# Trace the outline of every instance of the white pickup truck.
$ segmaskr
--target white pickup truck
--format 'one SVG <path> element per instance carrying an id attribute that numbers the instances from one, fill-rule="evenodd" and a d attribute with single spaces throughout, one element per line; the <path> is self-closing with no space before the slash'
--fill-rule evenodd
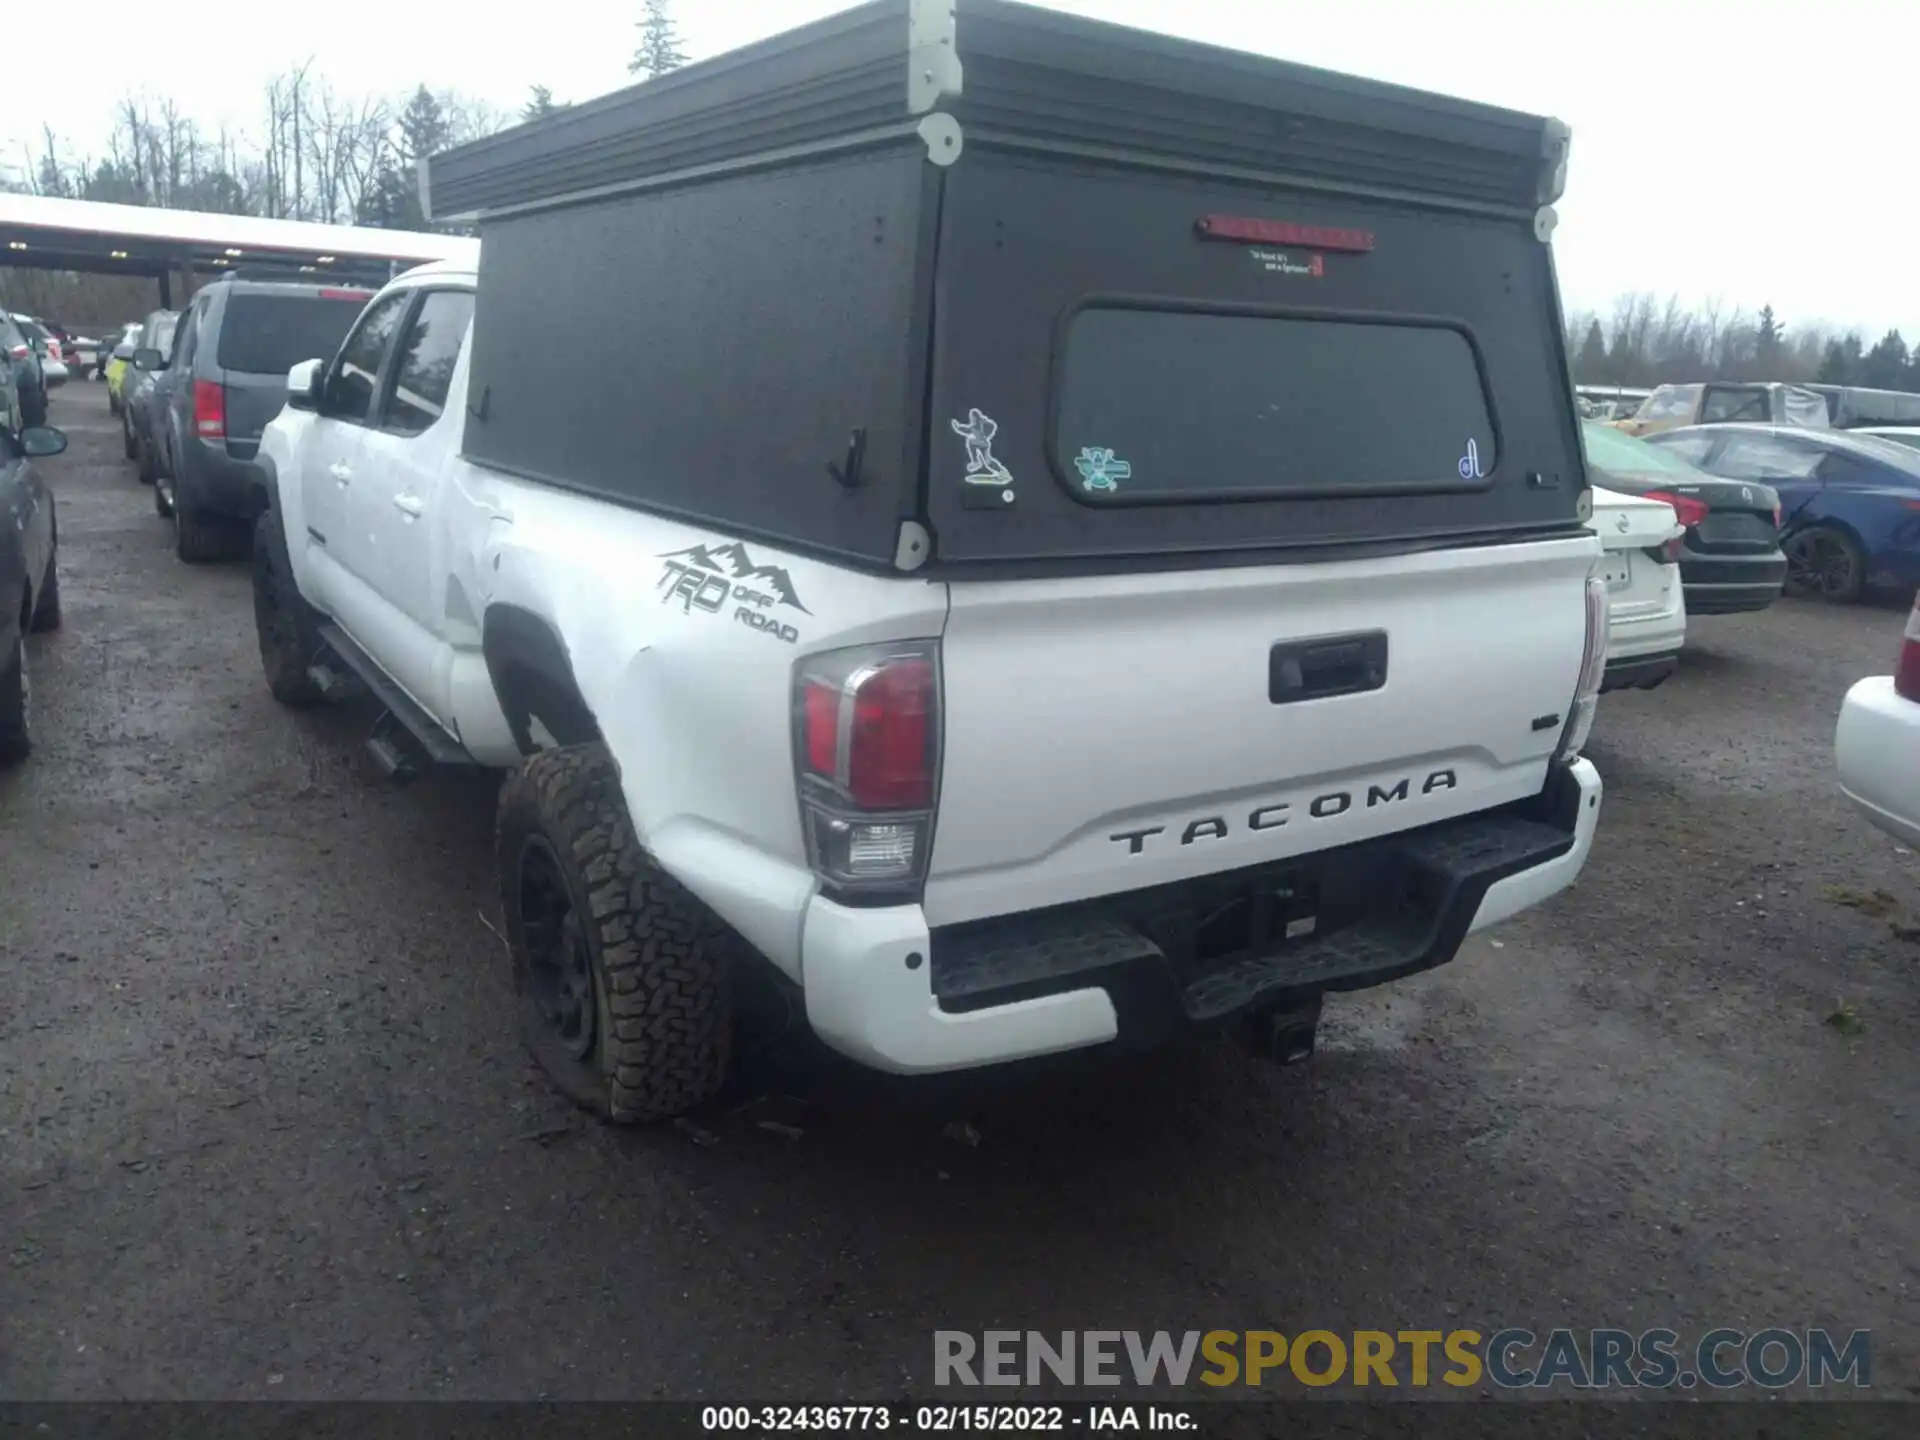
<path id="1" fill-rule="evenodd" d="M 481 226 L 480 269 L 425 266 L 376 295 L 338 355 L 293 370 L 287 409 L 266 430 L 254 577 L 262 663 L 277 699 L 312 706 L 361 680 L 386 704 L 370 748 L 398 775 L 431 761 L 502 768 L 497 863 L 525 1038 L 566 1093 L 617 1121 L 674 1115 L 712 1096 L 729 1070 L 734 995 L 749 966 L 786 988 L 827 1043 L 882 1070 L 929 1073 L 1229 1025 L 1280 1060 L 1309 1054 L 1321 998 L 1447 962 L 1468 934 L 1556 894 L 1584 865 L 1600 810 L 1601 778 L 1581 754 L 1606 662 L 1608 597 L 1568 386 L 1549 245 L 1565 132 L 1551 123 L 989 1 L 888 0 L 434 159 L 433 208 Z M 1160 119 L 1095 159 L 1081 142 L 1125 74 L 1126 104 Z M 589 333 L 635 341 L 586 369 L 548 365 L 555 340 Z M 1344 127 L 1322 146 L 1306 115 Z"/>

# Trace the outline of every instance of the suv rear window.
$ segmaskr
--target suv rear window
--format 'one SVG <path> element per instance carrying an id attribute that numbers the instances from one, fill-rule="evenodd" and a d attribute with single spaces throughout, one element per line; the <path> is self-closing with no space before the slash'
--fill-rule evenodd
<path id="1" fill-rule="evenodd" d="M 235 294 L 228 299 L 221 325 L 217 359 L 220 367 L 237 372 L 264 375 L 281 375 L 307 359 L 331 360 L 370 296 L 359 292 L 339 292 L 340 297 L 313 295 Z"/>
<path id="2" fill-rule="evenodd" d="M 1476 353 L 1462 331 L 1432 324 L 1158 308 L 1089 307 L 1070 321 L 1059 370 L 1053 451 L 1054 467 L 1075 497 L 1105 503 L 1477 489 L 1495 466 L 1496 439 Z"/>

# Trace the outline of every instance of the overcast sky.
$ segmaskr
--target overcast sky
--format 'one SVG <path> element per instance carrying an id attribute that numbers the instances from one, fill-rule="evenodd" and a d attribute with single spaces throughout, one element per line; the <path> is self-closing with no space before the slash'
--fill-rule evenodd
<path id="1" fill-rule="evenodd" d="M 1920 284 L 1915 283 L 1914 189 L 1904 162 L 1920 106 L 1920 14 L 1909 0 L 1834 0 L 1794 7 L 1729 0 L 1347 0 L 1268 5 L 1255 0 L 1048 0 L 1055 8 L 1562 118 L 1573 126 L 1572 166 L 1555 249 L 1568 309 L 1602 307 L 1624 291 L 1646 289 L 1755 308 L 1770 302 L 1787 325 L 1817 318 L 1920 337 Z M 564 100 L 586 99 L 623 85 L 641 0 L 552 0 L 461 7 L 429 0 L 350 0 L 214 9 L 96 0 L 66 6 L 39 0 L 19 12 L 45 39 L 31 62 L 10 64 L 0 114 L 1 158 L 17 170 L 44 117 L 78 154 L 102 149 L 113 99 L 124 92 L 172 95 L 202 123 L 256 128 L 264 79 L 309 54 L 333 86 L 349 92 L 403 92 L 418 83 L 453 88 L 516 110 L 536 82 Z M 690 56 L 698 60 L 848 6 L 840 0 L 681 0 L 674 6 Z"/>

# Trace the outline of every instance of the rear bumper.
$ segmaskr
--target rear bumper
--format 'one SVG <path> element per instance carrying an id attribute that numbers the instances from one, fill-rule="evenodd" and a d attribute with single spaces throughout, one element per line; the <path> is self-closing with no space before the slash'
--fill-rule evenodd
<path id="1" fill-rule="evenodd" d="M 251 520 L 264 508 L 264 474 L 255 463 L 230 455 L 223 444 L 213 444 L 191 437 L 182 444 L 181 475 L 175 477 L 177 493 L 191 508 Z"/>
<path id="2" fill-rule="evenodd" d="M 1659 685 L 1677 668 L 1678 651 L 1661 654 L 1647 655 L 1609 660 L 1605 668 L 1601 687 L 1602 693 L 1624 689 L 1652 689 Z"/>
<path id="3" fill-rule="evenodd" d="M 1864 812 L 1874 825 L 1910 845 L 1920 848 L 1920 704 L 1904 699 L 1895 691 L 1891 675 L 1859 680 L 1845 696 L 1836 730 L 1835 757 L 1842 793 Z"/>
<path id="4" fill-rule="evenodd" d="M 1786 557 L 1778 552 L 1749 558 L 1699 557 L 1688 551 L 1680 563 L 1686 608 L 1690 615 L 1739 613 L 1766 609 L 1780 597 L 1787 573 Z"/>
<path id="5" fill-rule="evenodd" d="M 1538 904 L 1572 883 L 1587 859 L 1599 811 L 1602 783 L 1590 761 L 1552 770 L 1548 786 L 1536 800 L 1289 862 L 1096 901 L 930 931 L 919 905 L 858 910 L 814 896 L 803 920 L 800 969 L 809 1022 L 827 1044 L 864 1063 L 895 1073 L 925 1073 L 999 1063 L 1111 1042 L 1150 1045 L 1182 1031 L 1328 991 L 1366 988 L 1452 960 L 1465 936 Z M 1203 956 L 1203 936 L 1239 932 L 1264 937 L 1251 944 Z M 1310 895 L 1316 930 L 1302 931 L 1301 895 Z"/>

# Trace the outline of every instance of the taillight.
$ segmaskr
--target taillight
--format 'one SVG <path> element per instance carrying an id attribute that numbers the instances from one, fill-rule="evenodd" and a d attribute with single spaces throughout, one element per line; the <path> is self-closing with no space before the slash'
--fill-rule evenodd
<path id="1" fill-rule="evenodd" d="M 1689 529 L 1702 523 L 1709 515 L 1709 505 L 1696 498 L 1663 491 L 1645 492 L 1644 498 L 1660 501 L 1669 504 L 1675 511 L 1680 524 Z"/>
<path id="2" fill-rule="evenodd" d="M 1610 631 L 1609 597 L 1605 579 L 1591 574 L 1586 581 L 1585 598 L 1586 635 L 1581 667 L 1570 711 L 1554 758 L 1568 762 L 1580 753 L 1590 733 L 1597 709 L 1598 698 L 1604 674 Z"/>
<path id="3" fill-rule="evenodd" d="M 1916 594 L 1914 609 L 1910 613 L 1904 634 L 1904 641 L 1894 679 L 1895 692 L 1907 700 L 1920 703 L 1920 594 Z"/>
<path id="4" fill-rule="evenodd" d="M 224 439 L 226 432 L 226 421 L 224 405 L 224 387 L 218 383 L 196 379 L 193 387 L 194 422 L 196 434 L 203 439 Z"/>
<path id="5" fill-rule="evenodd" d="M 22 344 L 11 347 L 8 351 L 9 358 L 15 360 L 28 358 L 30 354 L 29 346 Z"/>
<path id="6" fill-rule="evenodd" d="M 795 674 L 796 761 L 800 772 L 800 801 L 810 863 L 818 875 L 840 888 L 868 893 L 912 890 L 924 876 L 938 773 L 940 727 L 937 646 L 931 641 L 828 652 L 802 660 Z"/>

